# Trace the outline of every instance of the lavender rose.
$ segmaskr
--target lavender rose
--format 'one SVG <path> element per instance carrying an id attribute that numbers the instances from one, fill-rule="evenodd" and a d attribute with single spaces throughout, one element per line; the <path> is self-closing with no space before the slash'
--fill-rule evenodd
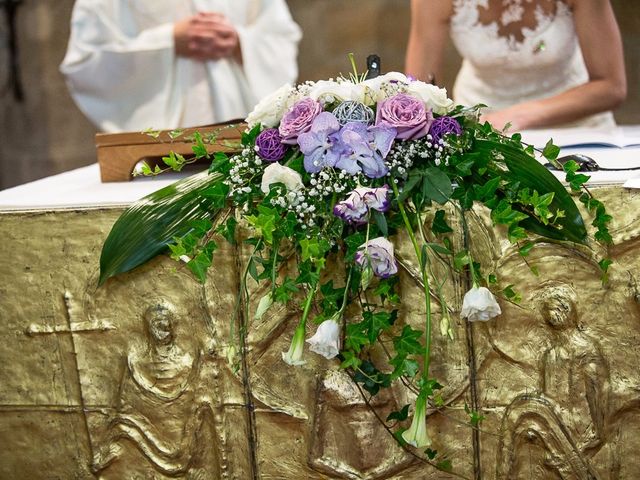
<path id="1" fill-rule="evenodd" d="M 376 276 L 383 278 L 387 278 L 397 273 L 398 269 L 394 256 L 394 248 L 392 243 L 384 237 L 379 237 L 365 243 L 359 247 L 358 251 L 355 256 L 355 263 L 364 269 L 371 268 Z"/>
<path id="2" fill-rule="evenodd" d="M 288 144 L 295 145 L 299 135 L 310 130 L 313 121 L 322 111 L 322 107 L 319 102 L 310 98 L 306 98 L 296 103 L 286 112 L 281 121 L 279 128 L 279 132 L 283 139 L 283 143 Z"/>
<path id="3" fill-rule="evenodd" d="M 389 189 L 387 185 L 377 188 L 360 187 L 355 189 L 346 199 L 337 203 L 334 208 L 333 214 L 341 218 L 346 222 L 358 224 L 365 222 L 364 218 L 370 209 L 376 210 L 382 212 L 388 210 L 390 203 L 388 197 Z"/>
<path id="4" fill-rule="evenodd" d="M 403 140 L 414 140 L 426 136 L 433 121 L 433 116 L 430 110 L 426 109 L 424 104 L 421 100 L 406 94 L 399 94 L 378 103 L 376 118 L 376 125 L 380 125 L 397 128 L 396 138 Z"/>
<path id="5" fill-rule="evenodd" d="M 275 162 L 280 160 L 285 156 L 287 146 L 282 143 L 282 138 L 278 130 L 273 128 L 263 130 L 256 138 L 255 143 L 258 148 L 257 153 L 262 159 L 268 162 Z"/>

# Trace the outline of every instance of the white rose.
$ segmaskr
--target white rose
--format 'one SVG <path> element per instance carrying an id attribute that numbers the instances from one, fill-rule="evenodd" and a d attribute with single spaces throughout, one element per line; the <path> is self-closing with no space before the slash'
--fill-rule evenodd
<path id="1" fill-rule="evenodd" d="M 334 358 L 338 355 L 340 348 L 340 326 L 337 318 L 333 317 L 320 324 L 315 334 L 310 339 L 306 340 L 310 345 L 309 349 L 313 352 L 317 353 L 328 359 Z"/>
<path id="2" fill-rule="evenodd" d="M 494 296 L 489 289 L 482 287 L 474 287 L 466 293 L 463 299 L 463 303 L 461 313 L 461 318 L 466 318 L 470 321 L 487 321 L 501 314 L 501 309 Z"/>
<path id="3" fill-rule="evenodd" d="M 289 191 L 297 190 L 303 188 L 303 182 L 300 174 L 291 168 L 281 165 L 278 163 L 273 163 L 265 168 L 262 178 L 261 185 L 261 189 L 263 193 L 268 194 L 270 190 L 270 185 L 277 183 L 283 183 Z"/>
<path id="4" fill-rule="evenodd" d="M 420 99 L 425 103 L 426 107 L 431 109 L 435 113 L 439 115 L 445 115 L 451 110 L 454 105 L 454 101 L 448 98 L 446 89 L 420 81 L 414 81 L 409 84 L 407 88 L 407 93 Z"/>
<path id="5" fill-rule="evenodd" d="M 283 115 L 294 102 L 295 98 L 294 94 L 295 90 L 291 85 L 285 84 L 277 90 L 263 98 L 255 107 L 253 111 L 247 116 L 246 121 L 250 128 L 259 123 L 268 128 L 272 128 L 278 125 Z"/>
<path id="6" fill-rule="evenodd" d="M 315 83 L 311 88 L 309 92 L 309 97 L 322 103 L 331 103 L 335 101 L 356 101 L 362 103 L 364 102 L 365 89 L 362 84 L 355 84 L 349 81 L 340 81 L 342 82 L 322 80 Z"/>

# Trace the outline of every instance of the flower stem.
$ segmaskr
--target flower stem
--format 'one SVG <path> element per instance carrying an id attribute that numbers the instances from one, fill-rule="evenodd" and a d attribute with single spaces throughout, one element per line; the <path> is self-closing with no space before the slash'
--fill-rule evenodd
<path id="1" fill-rule="evenodd" d="M 317 287 L 319 282 L 312 285 L 308 293 L 304 304 L 302 317 L 298 326 L 305 325 L 309 314 L 312 303 L 316 293 Z"/>
<path id="2" fill-rule="evenodd" d="M 277 262 L 279 247 L 280 240 L 278 239 L 274 244 L 272 249 L 274 258 L 273 259 L 271 277 L 271 293 L 273 296 L 276 286 L 277 268 Z"/>
<path id="3" fill-rule="evenodd" d="M 428 380 L 429 376 L 431 345 L 431 303 L 429 282 L 429 278 L 425 266 L 428 261 L 428 257 L 424 259 L 422 257 L 422 252 L 414 233 L 402 201 L 398 200 L 398 207 L 411 240 L 419 263 L 419 267 L 423 278 L 423 282 L 426 310 L 425 317 L 425 350 L 424 363 L 422 375 L 424 380 Z M 399 199 L 399 192 L 395 182 L 391 182 L 395 197 Z M 419 214 L 417 216 L 419 221 Z"/>
<path id="4" fill-rule="evenodd" d="M 348 273 L 347 279 L 346 280 L 345 289 L 343 295 L 342 303 L 341 305 L 338 313 L 341 314 L 343 313 L 346 307 L 347 303 L 349 288 L 351 280 L 353 269 L 353 267 L 350 267 Z"/>

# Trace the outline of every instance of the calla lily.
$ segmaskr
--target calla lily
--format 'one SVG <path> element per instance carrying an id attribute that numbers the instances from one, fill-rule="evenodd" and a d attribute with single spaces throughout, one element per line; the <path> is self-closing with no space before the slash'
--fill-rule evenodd
<path id="1" fill-rule="evenodd" d="M 315 334 L 306 341 L 310 344 L 310 350 L 321 355 L 327 359 L 331 359 L 336 357 L 340 350 L 340 323 L 339 325 L 340 315 L 334 315 L 334 316 L 320 324 Z"/>
<path id="2" fill-rule="evenodd" d="M 501 314 L 501 309 L 494 296 L 488 288 L 484 287 L 479 287 L 475 286 L 466 293 L 463 299 L 463 303 L 461 313 L 461 318 L 466 318 L 470 321 L 487 321 Z"/>
<path id="3" fill-rule="evenodd" d="M 293 366 L 304 365 L 306 362 L 302 360 L 304 348 L 305 334 L 306 328 L 303 322 L 296 327 L 290 348 L 287 352 L 282 352 L 282 359 L 288 364 Z"/>
<path id="4" fill-rule="evenodd" d="M 421 394 L 417 397 L 413 419 L 410 428 L 402 433 L 403 439 L 409 444 L 418 448 L 425 448 L 431 446 L 431 440 L 428 435 L 426 424 L 426 395 Z"/>

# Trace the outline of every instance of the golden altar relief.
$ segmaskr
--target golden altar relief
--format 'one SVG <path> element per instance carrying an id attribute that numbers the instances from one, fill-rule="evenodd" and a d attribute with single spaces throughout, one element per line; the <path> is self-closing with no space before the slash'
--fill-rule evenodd
<path id="1" fill-rule="evenodd" d="M 163 257 L 96 288 L 101 244 L 121 211 L 117 209 L 1 214 L 0 319 L 0 478 L 14 479 L 372 479 L 458 478 L 433 468 L 398 446 L 378 419 L 416 399 L 400 384 L 369 400 L 335 361 L 306 352 L 306 365 L 292 368 L 281 361 L 300 314 L 296 309 L 275 304 L 259 322 L 250 316 L 245 350 L 237 343 L 238 325 L 231 324 L 238 285 L 248 251 L 221 242 L 208 282 L 202 286 L 180 265 Z M 455 472 L 469 479 L 640 479 L 640 348 L 640 197 L 616 187 L 596 191 L 615 216 L 611 230 L 615 242 L 610 280 L 603 288 L 596 261 L 602 252 L 550 243 L 540 245 L 523 259 L 480 210 L 469 215 L 474 254 L 493 267 L 502 287 L 512 284 L 523 297 L 519 305 L 501 300 L 502 315 L 486 323 L 468 324 L 457 317 L 466 281 L 456 277 L 446 294 L 447 312 L 435 300 L 433 374 L 443 384 L 442 407 L 430 409 L 427 425 L 440 459 L 450 459 Z M 400 287 L 404 302 L 398 321 L 400 325 L 422 322 L 423 307 L 411 249 L 401 245 L 397 251 L 402 268 Z M 486 417 L 476 430 L 470 427 L 465 405 Z M 452 341 L 440 333 L 440 317 L 450 313 Z M 264 292 L 251 286 L 251 313 Z"/>

